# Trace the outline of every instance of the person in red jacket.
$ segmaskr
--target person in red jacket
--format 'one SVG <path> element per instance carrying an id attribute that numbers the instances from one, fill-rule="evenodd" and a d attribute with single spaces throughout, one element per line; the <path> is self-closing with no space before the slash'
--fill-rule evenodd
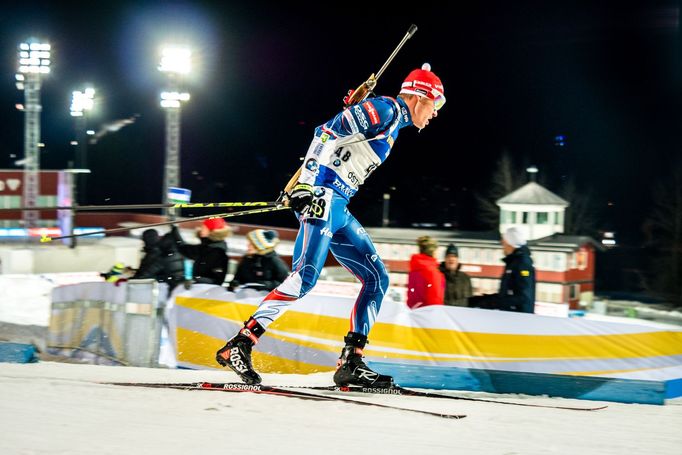
<path id="1" fill-rule="evenodd" d="M 434 254 L 437 248 L 437 242 L 432 238 L 428 236 L 422 236 L 417 239 L 417 243 L 419 248 L 419 254 L 412 255 L 410 262 L 410 271 L 408 277 L 408 285 L 407 304 L 409 308 L 414 309 L 430 305 L 443 305 L 444 298 L 445 280 L 444 275 L 440 272 L 438 261 L 435 259 Z"/>

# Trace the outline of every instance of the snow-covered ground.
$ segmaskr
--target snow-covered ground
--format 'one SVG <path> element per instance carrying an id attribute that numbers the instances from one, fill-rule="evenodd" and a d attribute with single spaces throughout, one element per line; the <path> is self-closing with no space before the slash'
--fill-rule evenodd
<path id="1" fill-rule="evenodd" d="M 518 407 L 495 404 L 425 398 L 389 396 L 364 396 L 352 398 L 418 409 L 468 414 L 464 420 L 448 420 L 405 412 L 333 402 L 313 402 L 284 397 L 219 392 L 168 390 L 124 387 L 100 384 L 115 381 L 183 382 L 190 381 L 233 381 L 237 377 L 227 372 L 152 369 L 82 365 L 43 362 L 35 364 L 3 364 L 0 368 L 0 454 L 230 454 L 234 453 L 323 454 L 375 453 L 380 454 L 558 454 L 681 454 L 682 402 L 673 402 L 665 406 L 610 404 L 606 410 L 588 412 Z M 325 385 L 331 382 L 331 374 L 310 375 L 264 375 L 264 382 L 271 384 L 304 385 Z M 505 395 L 501 399 L 544 404 L 597 404 L 570 400 Z"/>
<path id="2" fill-rule="evenodd" d="M 486 403 L 411 397 L 365 395 L 352 398 L 403 407 L 469 415 L 464 420 L 448 420 L 401 411 L 367 407 L 337 402 L 313 402 L 283 397 L 233 393 L 135 388 L 106 385 L 102 382 L 139 382 L 237 381 L 236 375 L 227 372 L 132 368 L 41 362 L 34 364 L 0 364 L 0 454 L 230 454 L 234 453 L 311 454 L 352 454 L 357 452 L 383 454 L 442 454 L 451 453 L 485 455 L 540 454 L 681 454 L 682 450 L 682 399 L 670 400 L 666 406 L 609 404 L 606 410 L 587 412 L 520 407 Z M 0 275 L 0 338 L 26 341 L 39 336 L 49 317 L 49 283 L 81 279 L 77 277 L 36 277 L 32 280 Z M 587 406 L 599 403 L 564 399 L 465 392 L 446 392 L 451 394 L 539 404 Z M 264 382 L 273 385 L 331 385 L 331 373 L 312 375 L 264 375 Z"/>

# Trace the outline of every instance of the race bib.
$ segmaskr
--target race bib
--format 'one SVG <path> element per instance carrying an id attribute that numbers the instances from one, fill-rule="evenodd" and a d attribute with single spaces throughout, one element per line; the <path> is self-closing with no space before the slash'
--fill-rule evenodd
<path id="1" fill-rule="evenodd" d="M 313 200 L 309 208 L 306 218 L 311 219 L 319 219 L 324 221 L 328 221 L 333 191 L 330 189 L 325 187 L 317 186 L 313 188 Z"/>

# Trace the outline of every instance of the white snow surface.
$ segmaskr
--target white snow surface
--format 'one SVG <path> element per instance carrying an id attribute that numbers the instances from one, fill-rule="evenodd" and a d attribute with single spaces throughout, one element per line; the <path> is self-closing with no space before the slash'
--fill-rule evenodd
<path id="1" fill-rule="evenodd" d="M 314 402 L 284 397 L 213 391 L 191 391 L 114 386 L 104 382 L 237 382 L 237 377 L 230 372 L 135 368 L 43 362 L 32 364 L 0 364 L 0 455 L 93 454 L 294 454 L 298 455 L 329 454 L 429 454 L 522 455 L 535 454 L 607 455 L 612 454 L 682 454 L 682 399 L 670 400 L 665 406 L 637 405 L 514 395 L 443 391 L 458 396 L 563 406 L 596 406 L 607 403 L 608 409 L 589 412 L 525 407 L 465 401 L 379 395 L 342 395 L 349 398 L 409 408 L 468 415 L 464 420 L 449 420 L 402 411 L 374 408 L 339 402 Z M 46 325 L 49 318 L 49 291 L 53 285 L 87 280 L 91 277 L 55 276 L 24 277 L 0 275 L 0 318 L 11 341 L 21 341 L 34 336 L 28 329 Z M 264 383 L 271 385 L 328 385 L 332 383 L 330 372 L 311 375 L 264 375 Z"/>
<path id="2" fill-rule="evenodd" d="M 135 388 L 101 384 L 107 382 L 145 381 L 150 382 L 235 381 L 236 375 L 226 372 L 134 368 L 41 362 L 36 364 L 1 364 L 0 369 L 0 454 L 231 454 L 235 453 L 302 454 L 451 454 L 503 455 L 522 454 L 681 454 L 682 401 L 674 400 L 665 406 L 609 404 L 607 409 L 589 412 L 510 406 L 497 404 L 413 397 L 361 395 L 352 398 L 404 407 L 468 415 L 464 420 L 449 420 L 402 411 L 368 407 L 339 402 L 312 402 L 292 398 L 242 393 Z M 528 403 L 586 406 L 600 403 L 586 401 L 463 392 L 444 392 L 454 394 Z M 331 383 L 331 373 L 309 375 L 264 375 L 264 383 L 278 385 L 327 385 Z"/>

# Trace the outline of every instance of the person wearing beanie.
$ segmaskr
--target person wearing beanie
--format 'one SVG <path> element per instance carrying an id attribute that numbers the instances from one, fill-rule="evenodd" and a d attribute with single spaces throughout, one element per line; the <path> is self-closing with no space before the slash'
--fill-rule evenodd
<path id="1" fill-rule="evenodd" d="M 444 298 L 444 304 L 450 306 L 468 306 L 468 298 L 472 296 L 472 288 L 470 276 L 460 270 L 461 266 L 459 260 L 457 247 L 453 244 L 449 244 L 445 252 L 445 258 L 439 268 L 445 277 L 446 284 Z"/>
<path id="2" fill-rule="evenodd" d="M 315 129 L 313 138 L 291 189 L 288 184 L 284 202 L 292 208 L 300 223 L 293 256 L 293 271 L 284 282 L 267 295 L 240 331 L 216 352 L 216 362 L 232 369 L 245 383 L 256 384 L 262 380 L 251 364 L 251 350 L 270 324 L 283 314 L 290 306 L 303 297 L 315 286 L 329 252 L 364 285 L 350 314 L 350 328 L 345 337 L 334 378 L 338 386 L 355 385 L 371 387 L 386 387 L 393 384 L 392 377 L 374 371 L 363 362 L 363 350 L 389 284 L 387 270 L 367 232 L 348 209 L 348 202 L 370 176 L 389 156 L 402 129 L 412 126 L 422 130 L 439 115 L 445 102 L 443 83 L 427 63 L 412 71 L 404 79 L 396 98 L 386 96 L 360 97 L 352 105 L 346 97 L 347 106 L 330 120 Z"/>
<path id="3" fill-rule="evenodd" d="M 225 280 L 228 268 L 227 244 L 225 239 L 230 235 L 231 231 L 224 219 L 217 217 L 204 220 L 196 232 L 201 244 L 187 244 L 183 240 L 176 225 L 171 227 L 171 234 L 177 245 L 178 251 L 185 257 L 194 261 L 193 268 L 193 282 L 198 283 L 222 285 Z"/>
<path id="4" fill-rule="evenodd" d="M 535 301 L 535 287 L 536 281 L 535 270 L 525 236 L 517 227 L 510 227 L 502 235 L 501 243 L 505 256 L 503 260 L 505 264 L 505 268 L 501 278 L 499 292 L 491 295 L 476 296 L 469 299 L 470 306 L 507 311 L 530 313 L 534 313 Z"/>
<path id="5" fill-rule="evenodd" d="M 443 275 L 439 270 L 438 263 L 434 256 L 436 250 L 438 245 L 434 239 L 428 236 L 422 236 L 417 239 L 417 244 L 419 249 L 419 253 L 411 256 L 410 263 L 410 270 L 408 276 L 408 281 L 407 306 L 412 309 L 433 305 L 443 305 L 444 299 L 445 280 Z"/>
<path id="6" fill-rule="evenodd" d="M 285 280 L 290 272 L 288 267 L 275 251 L 275 248 L 280 241 L 276 231 L 272 230 L 256 229 L 247 233 L 247 254 L 243 256 L 237 268 L 234 278 L 230 283 L 228 288 L 231 292 L 240 285 L 256 289 L 271 291 Z"/>

